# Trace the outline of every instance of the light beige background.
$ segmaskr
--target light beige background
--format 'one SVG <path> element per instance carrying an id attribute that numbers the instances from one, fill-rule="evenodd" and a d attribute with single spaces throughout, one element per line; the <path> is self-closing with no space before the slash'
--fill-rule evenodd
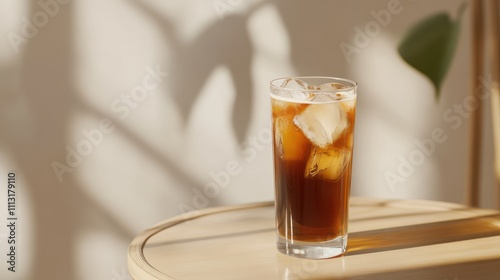
<path id="1" fill-rule="evenodd" d="M 456 56 L 443 86 L 441 100 L 435 100 L 430 82 L 399 59 L 396 49 L 402 35 L 412 24 L 429 15 L 443 11 L 455 14 L 461 1 L 400 1 L 401 12 L 393 15 L 348 61 L 340 49 L 341 43 L 355 44 L 356 28 L 363 29 L 375 20 L 371 11 L 387 10 L 389 0 L 363 1 L 283 1 L 217 0 L 213 1 L 149 0 L 79 0 L 54 2 L 58 9 L 35 33 L 17 46 L 10 43 L 12 32 L 21 35 L 27 21 L 33 22 L 33 16 L 44 11 L 38 1 L 0 0 L 0 7 L 0 131 L 0 175 L 6 180 L 8 171 L 16 170 L 18 197 L 18 273 L 8 273 L 3 260 L 0 269 L 1 279 L 131 279 L 126 273 L 126 249 L 132 238 L 142 230 L 164 219 L 181 214 L 185 210 L 210 206 L 260 201 L 273 199 L 271 148 L 268 136 L 270 121 L 268 83 L 272 78 L 291 75 L 323 75 L 347 77 L 359 82 L 359 92 L 352 194 L 377 197 L 429 199 L 465 203 L 468 118 L 454 130 L 443 118 L 443 113 L 464 101 L 470 86 L 470 19 L 466 12 Z M 387 172 L 396 173 L 402 157 L 407 159 L 417 147 L 414 141 L 429 138 L 435 128 L 443 129 L 447 137 L 403 182 L 391 187 L 384 177 Z M 487 106 L 485 121 L 481 207 L 498 207 L 493 179 L 491 126 Z M 66 158 L 79 148 L 86 153 L 70 167 Z M 125 102 L 144 82 L 148 88 L 138 99 Z M 0 228 L 0 245 L 2 256 L 6 251 L 6 227 Z M 54 170 L 54 163 L 68 166 L 60 181 Z M 6 209 L 5 191 L 0 191 L 0 207 Z M 211 174 L 217 174 L 224 187 L 213 188 L 217 182 Z M 226 171 L 228 165 L 238 166 L 232 176 Z M 96 137 L 89 147 L 87 137 L 89 133 Z M 151 71 L 163 72 L 154 81 Z M 7 212 L 2 210 L 2 222 Z"/>

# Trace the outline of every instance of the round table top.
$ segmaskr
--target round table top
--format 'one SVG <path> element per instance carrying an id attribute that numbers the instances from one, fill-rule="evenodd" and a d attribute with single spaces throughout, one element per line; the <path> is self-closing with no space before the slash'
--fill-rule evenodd
<path id="1" fill-rule="evenodd" d="M 451 280 L 476 279 L 500 279 L 500 212 L 495 210 L 477 209 L 450 203 L 416 200 L 386 200 L 352 197 L 350 207 L 348 250 L 344 256 L 323 260 L 310 260 L 286 256 L 278 252 L 275 244 L 274 207 L 271 202 L 206 209 L 182 215 L 165 221 L 143 232 L 134 239 L 129 248 L 128 257 L 129 272 L 135 280 L 162 279 L 406 279 L 428 279 Z"/>

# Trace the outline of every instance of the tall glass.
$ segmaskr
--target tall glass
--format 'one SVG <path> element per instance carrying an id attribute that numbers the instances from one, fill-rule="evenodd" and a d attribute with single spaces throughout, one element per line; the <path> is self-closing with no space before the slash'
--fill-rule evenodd
<path id="1" fill-rule="evenodd" d="M 282 253 L 299 257 L 318 259 L 334 257 L 344 253 L 347 245 L 347 226 L 352 164 L 353 138 L 355 119 L 356 97 L 356 83 L 347 79 L 324 77 L 277 78 L 270 83 L 272 108 L 272 119 L 274 139 L 273 151 L 274 155 L 276 221 L 277 235 L 277 248 Z"/>

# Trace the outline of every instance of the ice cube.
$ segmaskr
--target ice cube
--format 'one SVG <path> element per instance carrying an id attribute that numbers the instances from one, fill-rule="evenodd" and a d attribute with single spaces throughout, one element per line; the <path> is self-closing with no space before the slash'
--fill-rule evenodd
<path id="1" fill-rule="evenodd" d="M 282 89 L 279 94 L 280 96 L 290 98 L 296 100 L 308 100 L 311 98 L 311 94 L 307 91 L 309 90 L 313 90 L 315 86 L 310 86 L 305 82 L 299 79 L 290 78 L 286 78 L 280 87 Z"/>
<path id="2" fill-rule="evenodd" d="M 271 102 L 272 108 L 273 116 L 283 116 L 288 115 L 290 116 L 295 115 L 301 112 L 306 106 L 307 108 L 307 104 L 291 102 L 289 102 L 273 98 Z"/>
<path id="3" fill-rule="evenodd" d="M 346 111 L 348 111 L 353 110 L 356 104 L 356 99 L 350 99 L 352 100 L 347 100 L 342 102 L 342 105 Z"/>
<path id="4" fill-rule="evenodd" d="M 342 89 L 347 89 L 348 87 L 342 84 L 338 83 L 327 83 L 316 87 L 317 92 L 316 93 L 311 99 L 313 101 L 317 102 L 321 102 L 336 101 L 349 96 L 350 95 L 349 91 L 338 91 Z"/>
<path id="5" fill-rule="evenodd" d="M 325 147 L 333 143 L 343 132 L 348 126 L 347 115 L 340 103 L 336 102 L 337 103 L 319 104 L 311 104 L 299 115 L 295 116 L 294 121 L 295 124 L 313 144 L 319 147 Z"/>
<path id="6" fill-rule="evenodd" d="M 277 99 L 272 99 L 271 103 L 273 115 L 280 116 L 284 115 L 289 109 L 289 108 L 293 103 L 284 101 Z"/>
<path id="7" fill-rule="evenodd" d="M 278 117 L 275 120 L 275 146 L 280 156 L 280 158 L 288 160 L 297 160 L 305 158 L 309 152 L 310 143 L 300 131 L 293 123 L 292 117 L 288 116 Z"/>
<path id="8" fill-rule="evenodd" d="M 347 100 L 342 102 L 341 104 L 344 109 L 344 110 L 346 113 L 348 121 L 351 125 L 354 124 L 355 114 L 356 99 L 350 99 L 352 100 Z"/>
<path id="9" fill-rule="evenodd" d="M 317 92 L 309 99 L 312 101 L 320 103 L 330 102 L 336 100 L 338 100 L 338 98 L 333 95 L 335 94 L 321 92 Z"/>
<path id="10" fill-rule="evenodd" d="M 353 133 L 349 133 L 348 137 L 347 138 L 346 144 L 347 148 L 351 149 L 352 151 L 353 145 Z"/>
<path id="11" fill-rule="evenodd" d="M 315 147 L 312 151 L 309 157 L 306 167 L 304 176 L 307 178 L 316 177 L 316 176 L 320 178 L 333 181 L 338 180 L 343 173 L 346 167 L 350 161 L 350 151 L 346 149 L 338 149 L 334 148 L 330 149 L 324 149 Z"/>
<path id="12" fill-rule="evenodd" d="M 316 87 L 317 90 L 322 91 L 337 91 L 337 90 L 346 88 L 346 86 L 339 83 L 326 83 Z"/>

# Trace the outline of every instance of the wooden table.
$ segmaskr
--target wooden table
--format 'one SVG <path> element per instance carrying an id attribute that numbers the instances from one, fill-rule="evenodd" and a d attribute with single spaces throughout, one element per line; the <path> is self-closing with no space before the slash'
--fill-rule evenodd
<path id="1" fill-rule="evenodd" d="M 160 279 L 370 279 L 429 279 L 450 280 L 479 279 L 500 279 L 500 212 L 494 210 L 476 209 L 460 205 L 433 201 L 399 200 L 385 200 L 362 198 L 351 198 L 348 250 L 344 256 L 325 260 L 309 260 L 285 256 L 275 249 L 274 208 L 272 203 L 264 203 L 207 209 L 170 219 L 143 232 L 134 239 L 129 248 L 128 257 L 129 273 L 137 280 Z"/>

